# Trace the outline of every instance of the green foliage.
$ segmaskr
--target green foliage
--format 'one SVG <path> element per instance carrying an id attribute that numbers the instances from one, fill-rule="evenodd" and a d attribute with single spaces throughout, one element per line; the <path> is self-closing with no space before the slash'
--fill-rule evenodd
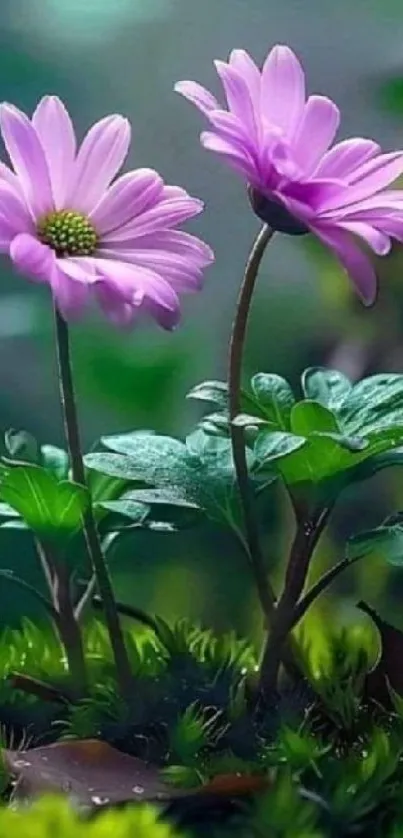
<path id="1" fill-rule="evenodd" d="M 236 488 L 230 440 L 210 436 L 199 429 L 186 438 L 186 443 L 168 437 L 142 432 L 104 438 L 102 442 L 112 453 L 96 453 L 87 455 L 85 464 L 88 468 L 131 483 L 139 487 L 152 486 L 158 490 L 158 495 L 153 498 L 166 506 L 200 509 L 211 519 L 226 524 L 236 530 L 239 526 L 239 500 Z M 132 499 L 142 497 L 131 494 Z"/>
<path id="2" fill-rule="evenodd" d="M 108 838 L 114 836 L 118 838 L 173 838 L 178 833 L 159 819 L 158 812 L 147 806 L 141 806 L 120 811 L 108 811 L 99 815 L 96 819 L 88 821 L 78 814 L 62 799 L 55 797 L 48 797 L 37 802 L 28 808 L 18 809 L 0 808 L 0 838 L 7 838 L 14 834 L 27 838 L 47 838 L 52 834 L 62 838 Z"/>
<path id="3" fill-rule="evenodd" d="M 0 472 L 0 493 L 2 500 L 21 516 L 25 524 L 41 537 L 48 539 L 58 539 L 73 535 L 80 528 L 83 514 L 89 501 L 87 489 L 70 481 L 64 480 L 59 482 L 56 476 L 44 468 L 33 464 L 24 464 L 8 468 L 3 466 Z"/>

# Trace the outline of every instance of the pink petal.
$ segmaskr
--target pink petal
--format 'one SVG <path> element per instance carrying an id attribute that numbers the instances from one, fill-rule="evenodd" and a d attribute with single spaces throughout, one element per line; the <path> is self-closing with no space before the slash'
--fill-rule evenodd
<path id="1" fill-rule="evenodd" d="M 177 92 L 182 95 L 196 106 L 204 114 L 209 115 L 209 112 L 220 107 L 218 102 L 213 95 L 198 83 L 191 81 L 182 81 L 175 84 L 174 89 Z"/>
<path id="2" fill-rule="evenodd" d="M 352 172 L 365 162 L 373 157 L 380 152 L 380 148 L 379 144 L 371 140 L 358 138 L 345 140 L 337 144 L 325 154 L 316 172 L 317 176 L 324 177 L 340 177 L 344 179 Z"/>
<path id="3" fill-rule="evenodd" d="M 52 276 L 51 285 L 54 299 L 59 310 L 66 320 L 73 320 L 80 316 L 90 299 L 90 286 L 86 280 L 87 274 L 86 269 L 80 269 L 79 260 L 76 260 L 76 265 L 68 264 L 74 260 L 57 259 Z"/>
<path id="4" fill-rule="evenodd" d="M 305 175 L 309 175 L 315 170 L 324 154 L 332 143 L 339 126 L 340 118 L 340 112 L 336 105 L 328 98 L 321 96 L 310 96 L 304 107 L 302 118 L 298 126 L 293 144 L 293 151 Z"/>
<path id="5" fill-rule="evenodd" d="M 250 90 L 243 76 L 233 67 L 221 61 L 215 61 L 216 68 L 224 88 L 229 110 L 244 124 L 252 139 L 258 142 L 259 130 L 259 125 L 256 116 L 256 108 L 258 104 L 252 98 Z"/>
<path id="6" fill-rule="evenodd" d="M 136 306 L 143 305 L 164 328 L 172 328 L 178 322 L 179 314 L 179 301 L 176 293 L 162 277 L 145 267 L 132 265 L 118 261 L 95 259 L 97 270 L 103 277 L 106 284 L 110 290 L 115 289 L 118 300 Z"/>
<path id="7" fill-rule="evenodd" d="M 39 103 L 32 117 L 32 122 L 45 153 L 50 175 L 53 198 L 56 209 L 63 208 L 67 192 L 70 188 L 76 149 L 76 139 L 73 125 L 69 115 L 64 105 L 57 96 L 45 96 Z"/>
<path id="8" fill-rule="evenodd" d="M 118 179 L 108 190 L 91 214 L 91 218 L 99 234 L 108 233 L 126 224 L 129 220 L 133 219 L 153 206 L 161 195 L 163 184 L 162 178 L 154 171 L 150 169 L 139 169 L 134 172 L 130 172 Z"/>
<path id="9" fill-rule="evenodd" d="M 229 62 L 231 67 L 232 67 L 244 78 L 249 90 L 250 96 L 252 100 L 259 109 L 260 105 L 260 95 L 261 75 L 259 69 L 249 54 L 245 50 L 239 49 L 233 49 L 230 55 Z"/>
<path id="10" fill-rule="evenodd" d="M 49 173 L 44 151 L 34 128 L 26 115 L 13 106 L 4 103 L 0 108 L 0 122 L 3 139 L 8 153 L 19 180 L 26 200 L 35 219 L 39 218 L 53 209 L 53 200 Z"/>
<path id="11" fill-rule="evenodd" d="M 121 116 L 109 116 L 96 123 L 88 132 L 79 150 L 74 167 L 73 178 L 67 199 L 67 203 L 72 209 L 85 213 L 90 213 L 98 203 L 125 160 L 129 148 L 131 132 L 129 122 Z"/>
<path id="12" fill-rule="evenodd" d="M 377 293 L 377 279 L 374 267 L 369 259 L 356 245 L 349 234 L 336 228 L 330 228 L 316 227 L 314 231 L 324 244 L 334 251 L 338 259 L 353 283 L 360 297 L 366 305 L 372 305 L 375 301 Z"/>
<path id="13" fill-rule="evenodd" d="M 152 250 L 136 248 L 104 249 L 99 252 L 102 257 L 114 260 L 118 259 L 131 264 L 140 270 L 144 267 L 158 274 L 171 284 L 176 291 L 189 293 L 200 289 L 203 277 L 201 266 L 188 259 L 186 260 L 173 253 L 169 253 L 164 250 Z"/>
<path id="14" fill-rule="evenodd" d="M 215 133 L 206 131 L 201 134 L 201 143 L 203 147 L 220 155 L 227 163 L 247 180 L 256 181 L 258 174 L 257 168 L 252 158 L 246 149 L 241 151 L 238 145 L 223 138 Z"/>
<path id="15" fill-rule="evenodd" d="M 26 233 L 22 233 L 14 238 L 11 244 L 10 251 L 11 258 L 17 270 L 28 278 L 38 282 L 50 283 L 55 265 L 55 252 L 32 236 Z"/>
<path id="16" fill-rule="evenodd" d="M 383 256 L 390 252 L 391 247 L 391 243 L 389 235 L 362 221 L 346 221 L 340 223 L 338 226 L 347 231 L 365 240 L 367 243 L 377 255 Z"/>
<path id="17" fill-rule="evenodd" d="M 0 183 L 6 182 L 8 184 L 14 189 L 14 191 L 20 195 L 22 195 L 22 192 L 18 178 L 11 170 L 7 165 L 0 161 Z"/>
<path id="18" fill-rule="evenodd" d="M 109 234 L 103 236 L 103 244 L 106 245 L 112 241 L 124 241 L 128 239 L 133 239 L 159 230 L 168 229 L 176 226 L 186 220 L 198 214 L 202 211 L 204 206 L 202 202 L 189 196 L 184 197 L 174 198 L 170 200 L 162 200 L 151 209 L 141 214 L 134 220 L 114 231 Z"/>
<path id="19" fill-rule="evenodd" d="M 132 326 L 140 309 L 129 303 L 122 301 L 120 297 L 116 293 L 115 289 L 105 282 L 99 281 L 94 288 L 97 299 L 104 314 L 111 323 L 119 328 L 126 329 Z"/>
<path id="20" fill-rule="evenodd" d="M 365 163 L 354 171 L 353 177 L 350 177 L 350 184 L 338 201 L 330 201 L 323 206 L 323 210 L 338 209 L 351 205 L 375 195 L 397 179 L 403 171 L 403 152 L 393 152 L 386 154 L 381 154 Z"/>
<path id="21" fill-rule="evenodd" d="M 214 261 L 214 254 L 210 247 L 204 242 L 191 234 L 178 230 L 161 230 L 153 233 L 122 242 L 117 242 L 110 245 L 119 249 L 119 259 L 121 250 L 122 249 L 126 250 L 131 248 L 133 252 L 138 252 L 138 250 L 159 251 L 174 255 L 191 264 L 195 264 L 199 267 L 205 267 Z"/>
<path id="22" fill-rule="evenodd" d="M 7 221 L 12 237 L 16 236 L 20 233 L 35 233 L 35 226 L 31 216 L 22 197 L 19 197 L 17 192 L 6 182 L 0 182 L 0 213 Z"/>
<path id="23" fill-rule="evenodd" d="M 270 52 L 263 66 L 261 84 L 261 113 L 268 122 L 281 128 L 288 136 L 292 136 L 302 115 L 305 99 L 305 79 L 303 70 L 295 54 L 287 46 L 276 46 Z"/>

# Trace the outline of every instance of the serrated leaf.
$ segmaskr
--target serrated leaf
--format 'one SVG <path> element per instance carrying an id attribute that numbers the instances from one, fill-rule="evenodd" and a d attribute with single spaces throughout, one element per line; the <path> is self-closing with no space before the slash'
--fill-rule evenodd
<path id="1" fill-rule="evenodd" d="M 321 367 L 313 367 L 305 370 L 302 375 L 301 382 L 302 390 L 305 398 L 316 401 L 330 410 L 337 408 L 344 400 L 351 389 L 352 384 L 346 376 L 337 370 L 328 369 Z"/>
<path id="2" fill-rule="evenodd" d="M 27 464 L 14 467 L 1 474 L 0 485 L 0 491 L 2 499 L 19 513 L 29 527 L 42 536 L 53 537 L 71 535 L 80 527 L 83 514 L 89 501 L 88 493 L 85 488 L 69 481 L 58 482 L 54 475 L 39 466 Z"/>
<path id="3" fill-rule="evenodd" d="M 290 386 L 286 380 L 279 376 L 274 374 L 258 373 L 251 379 L 251 387 L 255 398 L 262 413 L 269 421 L 273 423 L 278 430 L 285 431 L 290 430 L 290 416 L 292 408 L 295 403 L 295 398 Z"/>

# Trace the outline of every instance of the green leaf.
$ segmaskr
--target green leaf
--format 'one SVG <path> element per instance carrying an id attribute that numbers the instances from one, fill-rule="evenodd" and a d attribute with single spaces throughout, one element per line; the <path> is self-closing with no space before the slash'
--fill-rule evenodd
<path id="1" fill-rule="evenodd" d="M 302 376 L 301 383 L 303 393 L 305 398 L 316 401 L 330 410 L 337 408 L 344 400 L 351 389 L 352 385 L 348 378 L 340 372 L 335 370 L 318 367 L 313 367 L 305 370 Z"/>
<path id="2" fill-rule="evenodd" d="M 257 428 L 262 426 L 266 426 L 269 424 L 268 420 L 261 417 L 248 414 L 242 413 L 235 417 L 232 423 L 234 426 L 244 428 L 246 429 L 251 428 Z"/>
<path id="3" fill-rule="evenodd" d="M 19 513 L 9 505 L 5 503 L 0 502 L 0 518 L 12 519 L 19 518 Z"/>
<path id="4" fill-rule="evenodd" d="M 41 458 L 41 465 L 48 470 L 59 480 L 67 479 L 69 471 L 69 456 L 65 450 L 49 444 L 42 445 L 40 450 Z"/>
<path id="5" fill-rule="evenodd" d="M 258 373 L 251 379 L 251 388 L 257 403 L 263 415 L 281 431 L 290 431 L 290 417 L 292 408 L 295 403 L 295 399 L 291 389 L 287 381 L 281 377 L 274 374 Z"/>
<path id="6" fill-rule="evenodd" d="M 397 374 L 378 374 L 364 379 L 353 386 L 340 408 L 338 415 L 343 432 L 352 435 L 366 436 L 389 433 L 391 443 L 389 447 L 396 447 L 399 439 L 403 440 L 403 375 Z"/>
<path id="7" fill-rule="evenodd" d="M 254 453 L 256 461 L 255 470 L 259 470 L 267 464 L 284 457 L 296 451 L 306 444 L 306 440 L 304 437 L 295 435 L 290 433 L 266 430 L 261 430 L 257 437 L 254 448 Z"/>
<path id="8" fill-rule="evenodd" d="M 359 558 L 368 555 L 375 554 L 382 555 L 390 565 L 403 566 L 403 524 L 395 524 L 393 525 L 383 525 L 373 530 L 363 532 L 349 539 L 347 546 L 347 557 L 351 559 Z"/>
<path id="9" fill-rule="evenodd" d="M 29 527 L 42 536 L 51 537 L 72 535 L 81 525 L 82 516 L 88 503 L 89 498 L 87 490 L 83 487 L 68 481 L 58 482 L 54 475 L 39 466 L 27 464 L 11 468 L 1 474 L 0 483 L 0 492 L 2 499 L 18 512 Z"/>
<path id="10" fill-rule="evenodd" d="M 37 463 L 39 460 L 39 447 L 37 441 L 32 435 L 25 431 L 18 431 L 10 428 L 5 434 L 5 446 L 8 454 L 11 460 L 22 462 L 28 462 Z"/>
<path id="11" fill-rule="evenodd" d="M 197 385 L 187 394 L 187 398 L 215 404 L 222 410 L 226 410 L 228 403 L 228 386 L 226 382 L 212 380 L 203 382 Z"/>
<path id="12" fill-rule="evenodd" d="M 292 409 L 290 419 L 290 427 L 292 432 L 297 435 L 307 437 L 313 432 L 339 434 L 339 429 L 337 421 L 332 412 L 318 402 L 311 400 L 306 400 L 298 403 Z"/>
<path id="13" fill-rule="evenodd" d="M 134 501 L 127 497 L 119 500 L 101 502 L 101 506 L 108 511 L 121 515 L 130 519 L 134 523 L 141 526 L 147 517 L 149 512 L 149 508 L 146 504 Z"/>
<path id="14" fill-rule="evenodd" d="M 104 443 L 118 453 L 103 453 L 86 455 L 85 462 L 87 467 L 138 485 L 139 489 L 148 486 L 160 491 L 160 501 L 164 494 L 168 506 L 175 498 L 175 504 L 180 500 L 202 509 L 208 517 L 228 524 L 237 530 L 239 515 L 239 500 L 236 485 L 230 440 L 224 438 L 211 436 L 199 429 L 187 438 L 186 444 L 170 437 L 144 434 L 131 434 L 105 439 Z M 252 455 L 249 451 L 248 458 L 250 463 Z"/>

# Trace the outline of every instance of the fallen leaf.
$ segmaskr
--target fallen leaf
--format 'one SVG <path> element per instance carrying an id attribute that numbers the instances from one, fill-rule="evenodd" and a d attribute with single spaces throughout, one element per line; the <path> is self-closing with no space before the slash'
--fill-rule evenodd
<path id="1" fill-rule="evenodd" d="M 93 807 L 111 805 L 125 802 L 156 801 L 171 800 L 174 791 L 161 780 L 159 769 L 146 763 L 142 760 L 119 751 L 105 742 L 93 739 L 65 741 L 46 746 L 20 751 L 7 750 L 3 751 L 5 764 L 9 771 L 16 779 L 15 797 L 24 799 L 35 797 L 45 792 L 65 792 L 78 804 L 85 807 Z"/>

